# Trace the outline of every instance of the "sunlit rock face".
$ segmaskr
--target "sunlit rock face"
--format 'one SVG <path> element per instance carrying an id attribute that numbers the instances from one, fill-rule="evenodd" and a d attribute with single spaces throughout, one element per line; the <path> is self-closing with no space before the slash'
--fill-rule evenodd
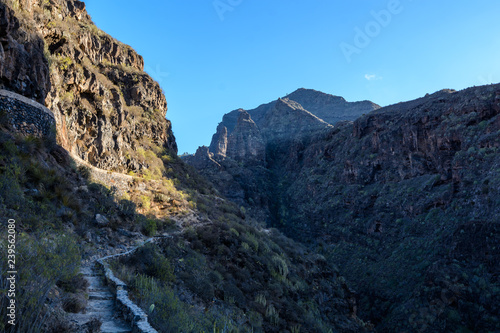
<path id="1" fill-rule="evenodd" d="M 58 140 L 64 148 L 83 159 L 100 168 L 124 172 L 141 170 L 148 167 L 147 161 L 131 158 L 131 153 L 141 148 L 146 151 L 158 147 L 168 154 L 177 154 L 177 148 L 170 121 L 166 120 L 167 102 L 159 84 L 143 71 L 145 61 L 131 47 L 120 42 L 96 28 L 85 9 L 85 3 L 78 1 L 33 1 L 23 0 L 14 9 L 0 2 L 0 59 L 0 87 L 39 101 L 54 112 L 58 130 Z"/>

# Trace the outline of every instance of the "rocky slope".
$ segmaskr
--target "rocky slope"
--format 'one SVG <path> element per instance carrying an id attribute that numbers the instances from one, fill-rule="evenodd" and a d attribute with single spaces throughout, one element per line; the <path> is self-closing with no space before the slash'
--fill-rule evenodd
<path id="1" fill-rule="evenodd" d="M 19 326 L 7 327 L 1 321 L 0 330 L 8 332 L 44 331 L 51 332 L 87 332 L 98 329 L 99 320 L 92 321 L 92 327 L 78 327 L 68 322 L 67 312 L 78 312 L 85 308 L 87 287 L 78 271 L 79 263 L 114 252 L 142 238 L 140 233 L 150 236 L 162 234 L 167 240 L 159 246 L 145 247 L 131 261 L 115 262 L 112 269 L 130 285 L 130 296 L 148 312 L 152 325 L 162 332 L 180 332 L 218 331 L 247 332 L 328 331 L 359 332 L 371 328 L 356 317 L 356 303 L 348 286 L 336 269 L 328 266 L 324 257 L 311 252 L 275 230 L 269 230 L 234 204 L 221 197 L 215 189 L 193 169 L 178 159 L 170 122 L 164 118 L 168 107 L 159 85 L 143 72 L 143 59 L 130 48 L 97 29 L 86 12 L 84 3 L 74 0 L 1 0 L 0 4 L 1 46 L 0 87 L 44 103 L 55 114 L 56 128 L 40 137 L 19 135 L 7 112 L 0 109 L 0 215 L 3 221 L 15 219 L 20 241 L 16 250 L 23 259 L 18 287 Z M 229 145 L 243 146 L 258 161 L 263 158 L 262 134 L 248 114 L 242 114 L 227 140 Z M 8 298 L 2 297 L 0 314 L 5 318 Z M 0 265 L 7 263 L 3 250 Z M 299 108 L 291 108 L 296 112 L 304 112 Z"/>
<path id="2" fill-rule="evenodd" d="M 358 296 L 360 317 L 373 323 L 378 331 L 437 332 L 460 331 L 489 332 L 499 330 L 500 272 L 496 264 L 500 259 L 500 224 L 499 197 L 496 189 L 500 188 L 499 168 L 500 124 L 500 85 L 469 88 L 459 92 L 446 90 L 412 101 L 378 109 L 351 122 L 340 122 L 333 127 L 299 139 L 270 143 L 266 147 L 266 169 L 259 171 L 261 186 L 255 186 L 256 180 L 238 175 L 256 176 L 255 168 L 244 165 L 201 169 L 223 191 L 234 191 L 236 182 L 240 189 L 249 190 L 253 196 L 235 196 L 237 202 L 261 213 L 265 212 L 269 223 L 276 226 L 295 239 L 308 242 L 332 260 L 354 286 Z M 263 197 L 266 201 L 253 201 Z"/>
<path id="3" fill-rule="evenodd" d="M 498 204 L 500 199 L 496 190 L 500 185 L 499 171 L 500 123 L 500 85 L 468 88 L 459 92 L 444 90 L 417 100 L 386 107 L 360 118 L 353 123 L 338 126 L 325 135 L 317 137 L 303 147 L 289 147 L 273 165 L 280 170 L 280 179 L 285 185 L 275 219 L 284 225 L 291 235 L 309 236 L 311 240 L 320 241 L 327 254 L 342 267 L 341 272 L 353 282 L 360 295 L 362 317 L 378 324 L 380 330 L 417 330 L 429 332 L 467 330 L 478 332 L 499 330 L 500 271 L 496 263 L 500 258 L 500 212 Z"/>

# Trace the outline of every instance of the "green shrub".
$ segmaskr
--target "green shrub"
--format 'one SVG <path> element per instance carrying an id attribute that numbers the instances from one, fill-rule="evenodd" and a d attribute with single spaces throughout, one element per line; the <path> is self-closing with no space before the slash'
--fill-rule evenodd
<path id="1" fill-rule="evenodd" d="M 86 308 L 87 304 L 87 302 L 85 298 L 82 294 L 67 294 L 63 299 L 62 304 L 64 311 L 68 312 L 69 313 L 78 313 L 82 311 Z"/>
<path id="2" fill-rule="evenodd" d="M 261 314 L 255 311 L 250 311 L 247 315 L 251 326 L 255 329 L 260 329 L 262 326 L 263 322 L 263 318 Z"/>
<path id="3" fill-rule="evenodd" d="M 88 167 L 84 165 L 80 165 L 77 167 L 77 171 L 79 175 L 85 179 L 90 179 L 91 173 L 91 169 Z"/>
<path id="4" fill-rule="evenodd" d="M 121 201 L 120 199 L 118 206 L 119 212 L 121 216 L 132 220 L 135 218 L 136 210 L 136 204 L 130 200 L 122 199 Z"/>
<path id="5" fill-rule="evenodd" d="M 22 265 L 18 266 L 17 295 L 16 293 L 18 316 L 23 319 L 18 321 L 16 327 L 19 332 L 31 332 L 40 331 L 46 320 L 44 304 L 50 291 L 59 280 L 70 280 L 78 273 L 81 257 L 76 241 L 70 236 L 51 230 L 50 232 L 28 235 L 23 233 L 18 235 L 17 245 L 16 249 L 18 258 L 22 258 Z M 4 296 L 0 301 L 0 315 L 5 319 L 8 299 Z M 0 258 L 0 269 L 4 272 L 8 270 L 5 266 L 7 260 Z M 6 279 L 1 279 L 0 284 L 0 289 L 5 289 Z"/>
<path id="6" fill-rule="evenodd" d="M 22 143 L 22 149 L 23 153 L 33 154 L 35 151 L 39 151 L 43 146 L 43 142 L 41 138 L 31 135 L 27 135 L 24 139 Z"/>
<path id="7" fill-rule="evenodd" d="M 158 203 L 165 203 L 169 201 L 170 199 L 170 197 L 162 193 L 156 193 L 153 200 Z"/>
<path id="8" fill-rule="evenodd" d="M 140 147 L 136 150 L 137 154 L 139 154 L 144 160 L 145 156 L 145 150 L 141 147 Z"/>
<path id="9" fill-rule="evenodd" d="M 157 225 L 156 220 L 152 219 L 147 219 L 143 227 L 143 233 L 147 236 L 154 236 L 157 232 Z"/>
<path id="10" fill-rule="evenodd" d="M 289 271 L 288 266 L 285 261 L 282 257 L 278 255 L 274 255 L 271 260 L 270 269 L 272 275 L 275 276 L 280 279 L 286 279 L 287 276 Z"/>
<path id="11" fill-rule="evenodd" d="M 176 296 L 171 288 L 165 285 L 160 284 L 153 278 L 139 274 L 133 282 L 133 288 L 132 292 L 139 304 L 144 309 L 149 309 L 154 303 L 154 310 L 148 314 L 151 324 L 161 332 L 189 332 L 202 331 L 195 328 L 198 326 L 197 320 L 188 304 L 184 303 Z"/>
<path id="12" fill-rule="evenodd" d="M 74 293 L 78 291 L 78 290 L 83 291 L 88 287 L 88 281 L 84 278 L 82 274 L 80 272 L 80 274 L 67 278 L 69 279 L 60 280 L 57 282 L 57 286 L 61 288 L 64 291 L 70 293 Z"/>
<path id="13" fill-rule="evenodd" d="M 151 201 L 149 197 L 147 196 L 141 196 L 141 206 L 144 210 L 148 211 L 150 209 L 151 205 Z"/>
<path id="14" fill-rule="evenodd" d="M 155 278 L 163 282 L 171 282 L 175 280 L 173 268 L 169 261 L 161 252 L 158 246 L 150 243 L 141 248 L 138 252 L 135 260 L 138 264 L 140 268 L 140 271 L 147 275 Z"/>
<path id="15" fill-rule="evenodd" d="M 59 67 L 60 70 L 63 71 L 67 70 L 73 63 L 72 59 L 69 57 L 62 57 L 58 59 Z"/>

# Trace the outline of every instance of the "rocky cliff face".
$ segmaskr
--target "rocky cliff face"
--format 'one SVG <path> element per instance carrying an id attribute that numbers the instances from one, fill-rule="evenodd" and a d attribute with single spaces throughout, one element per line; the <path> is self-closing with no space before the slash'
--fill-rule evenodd
<path id="1" fill-rule="evenodd" d="M 49 70 L 48 62 L 44 55 L 44 41 L 40 36 L 29 31 L 19 29 L 21 24 L 20 20 L 16 16 L 14 10 L 0 3 L 0 88 L 11 90 L 36 100 L 42 102 L 50 89 Z"/>
<path id="2" fill-rule="evenodd" d="M 286 97 L 289 99 L 295 101 L 301 105 L 305 109 L 324 121 L 333 125 L 340 121 L 353 121 L 363 115 L 380 108 L 380 106 L 370 101 L 348 102 L 342 97 L 327 94 L 314 90 L 301 88 Z"/>
<path id="3" fill-rule="evenodd" d="M 228 132 L 226 125 L 225 127 L 222 123 L 218 125 L 216 132 L 213 136 L 209 149 L 211 151 L 216 155 L 221 155 L 222 159 L 226 157 Z"/>
<path id="4" fill-rule="evenodd" d="M 226 156 L 230 156 L 237 161 L 254 161 L 263 162 L 265 158 L 265 147 L 264 140 L 260 131 L 248 113 L 244 111 L 242 111 L 239 116 L 236 126 L 229 136 L 227 142 Z"/>
<path id="5" fill-rule="evenodd" d="M 152 169 L 161 164 L 159 158 L 165 154 L 177 154 L 177 149 L 169 121 L 165 120 L 167 103 L 159 85 L 143 71 L 144 61 L 132 48 L 117 41 L 98 29 L 92 22 L 85 10 L 85 3 L 78 1 L 26 1 L 7 1 L 10 6 L 1 5 L 2 43 L 0 54 L 7 60 L 0 63 L 0 74 L 3 79 L 1 86 L 42 102 L 54 112 L 59 130 L 57 136 L 63 147 L 96 167 L 123 172 L 142 172 L 147 169 Z M 135 153 L 140 149 L 154 151 L 157 158 L 151 163 Z"/>
<path id="6" fill-rule="evenodd" d="M 332 126 L 305 109 L 298 103 L 285 97 L 284 99 L 278 99 L 273 108 L 272 108 L 262 117 L 261 126 L 268 143 L 272 144 L 276 144 L 276 141 L 287 141 L 292 138 L 301 137 L 315 132 L 316 131 L 324 130 Z"/>
<path id="7" fill-rule="evenodd" d="M 339 121 L 353 120 L 364 114 L 380 108 L 376 104 L 367 101 L 350 103 L 341 97 L 325 94 L 314 90 L 302 88 L 283 98 L 247 111 L 240 109 L 224 114 L 222 122 L 218 125 L 217 130 L 212 139 L 209 149 L 219 160 L 223 160 L 227 157 L 244 161 L 248 150 L 246 146 L 250 142 L 261 147 L 263 139 L 263 145 L 273 144 L 277 141 L 286 141 L 309 135 L 315 131 L 324 130 Z M 237 134 L 242 138 L 231 142 L 226 141 L 241 122 L 241 114 L 245 114 L 254 125 L 252 131 L 242 135 L 247 137 L 244 141 L 241 133 Z M 249 154 L 247 160 L 254 160 L 253 154 Z M 257 131 L 261 133 L 255 135 Z"/>
<path id="8" fill-rule="evenodd" d="M 498 308 L 500 279 L 494 262 L 500 260 L 499 196 L 494 190 L 500 187 L 499 169 L 500 127 L 500 85 L 469 88 L 463 91 L 443 90 L 416 100 L 381 108 L 350 122 L 340 122 L 314 134 L 292 140 L 269 143 L 266 150 L 266 174 L 253 168 L 231 167 L 207 174 L 220 187 L 229 186 L 232 192 L 237 182 L 245 195 L 233 198 L 240 204 L 251 202 L 250 207 L 264 204 L 265 208 L 256 211 L 267 216 L 267 221 L 297 240 L 308 240 L 313 247 L 317 246 L 334 262 L 340 264 L 340 270 L 354 285 L 359 297 L 360 317 L 373 322 L 380 331 L 406 331 L 439 332 L 466 330 L 485 332 L 499 330 Z M 239 176 L 250 172 L 252 179 Z M 275 124 L 279 133 L 286 130 Z M 255 187 L 257 178 L 262 183 Z"/>
<path id="9" fill-rule="evenodd" d="M 303 238 L 307 235 L 327 248 L 326 253 L 344 268 L 340 270 L 351 279 L 360 295 L 362 317 L 372 320 L 382 330 L 454 331 L 458 329 L 477 331 L 493 331 L 498 329 L 498 270 L 492 263 L 500 258 L 498 247 L 500 214 L 497 193 L 491 190 L 500 186 L 498 174 L 500 138 L 500 85 L 469 88 L 459 92 L 444 90 L 416 100 L 383 108 L 360 118 L 352 124 L 343 124 L 301 146 L 289 146 L 273 164 L 286 188 L 281 194 L 275 219 L 293 233 Z M 480 314 L 485 320 L 473 320 Z"/>

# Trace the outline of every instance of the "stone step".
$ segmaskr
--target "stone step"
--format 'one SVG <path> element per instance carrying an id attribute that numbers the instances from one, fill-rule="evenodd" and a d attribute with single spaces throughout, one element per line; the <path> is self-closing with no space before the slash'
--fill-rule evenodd
<path id="1" fill-rule="evenodd" d="M 87 290 L 90 292 L 97 291 L 110 291 L 109 287 L 101 285 L 90 285 Z"/>
<path id="2" fill-rule="evenodd" d="M 89 302 L 86 311 L 87 313 L 91 312 L 100 311 L 106 311 L 106 310 L 110 311 L 114 310 L 115 306 L 115 302 L 112 300 L 93 300 Z"/>
<path id="3" fill-rule="evenodd" d="M 98 291 L 90 292 L 89 295 L 89 300 L 114 300 L 114 297 L 109 291 L 105 290 L 103 291 Z"/>
<path id="4" fill-rule="evenodd" d="M 88 276 L 90 277 L 86 277 L 87 281 L 88 281 L 90 286 L 97 285 L 103 285 L 103 277 L 97 276 Z"/>
<path id="5" fill-rule="evenodd" d="M 132 332 L 132 331 L 129 327 L 129 326 L 124 323 L 118 323 L 115 321 L 107 321 L 103 322 L 100 329 L 101 333 L 121 333 Z"/>
<path id="6" fill-rule="evenodd" d="M 84 325 L 91 320 L 88 318 L 99 318 L 101 321 L 101 327 L 100 332 L 105 333 L 127 333 L 132 331 L 128 324 L 122 321 L 118 321 L 113 319 L 104 319 L 103 314 L 101 313 L 89 313 L 85 314 L 81 314 L 81 317 L 76 317 L 72 320 L 80 326 Z"/>
<path id="7" fill-rule="evenodd" d="M 113 295 L 108 288 L 89 288 L 88 291 L 89 294 L 102 293 L 107 293 L 111 295 Z"/>
<path id="8" fill-rule="evenodd" d="M 85 276 L 94 274 L 94 273 L 91 267 L 90 266 L 86 266 L 81 268 L 80 273 L 81 273 Z"/>

